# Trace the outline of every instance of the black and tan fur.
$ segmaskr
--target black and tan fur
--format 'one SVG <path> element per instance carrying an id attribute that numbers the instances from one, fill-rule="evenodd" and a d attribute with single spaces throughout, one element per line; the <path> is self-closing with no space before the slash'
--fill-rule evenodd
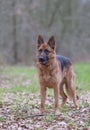
<path id="1" fill-rule="evenodd" d="M 37 45 L 37 53 L 36 57 L 37 61 L 37 65 L 39 77 L 40 87 L 41 99 L 41 103 L 40 108 L 41 112 L 44 112 L 45 102 L 46 97 L 46 93 L 47 87 L 50 88 L 52 88 L 54 90 L 55 106 L 55 113 L 56 115 L 59 114 L 59 95 L 63 96 L 62 97 L 62 106 L 64 105 L 67 99 L 67 97 L 64 91 L 63 85 L 65 85 L 66 91 L 67 93 L 73 100 L 75 107 L 78 108 L 77 100 L 76 96 L 75 79 L 75 75 L 72 63 L 71 63 L 70 59 L 60 55 L 56 55 L 55 48 L 55 40 L 53 35 L 46 44 L 46 41 L 45 43 L 42 36 L 40 35 L 38 36 Z"/>

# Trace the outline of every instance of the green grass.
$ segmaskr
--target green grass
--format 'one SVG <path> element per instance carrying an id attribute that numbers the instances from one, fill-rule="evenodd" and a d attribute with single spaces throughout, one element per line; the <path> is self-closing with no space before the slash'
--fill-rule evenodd
<path id="1" fill-rule="evenodd" d="M 1 117 L 0 118 L 0 122 L 5 122 L 5 118 Z"/>
<path id="2" fill-rule="evenodd" d="M 37 72 L 36 68 L 32 67 L 28 68 L 30 67 L 24 67 L 14 66 L 12 67 L 4 67 L 2 73 L 1 72 L 2 81 L 0 89 L 0 93 L 5 92 L 14 92 L 12 93 L 21 92 L 26 92 L 31 93 L 29 92 L 34 93 L 38 91 L 39 91 L 39 86 Z"/>
<path id="3" fill-rule="evenodd" d="M 0 79 L 2 80 L 0 81 L 2 81 L 0 85 L 0 91 L 1 95 L 3 93 L 7 93 L 9 92 L 14 93 L 21 92 L 34 93 L 39 92 L 39 87 L 38 76 L 36 68 L 32 67 L 26 67 L 14 66 L 12 67 L 3 67 L 3 69 L 1 73 L 1 77 L 4 77 Z M 90 63 L 85 63 L 81 64 L 75 64 L 74 66 L 76 74 L 76 85 L 81 91 L 81 89 L 84 90 L 90 90 Z"/>
<path id="4" fill-rule="evenodd" d="M 76 79 L 76 83 L 78 88 L 85 90 L 90 90 L 90 63 L 84 63 L 82 64 L 77 64 L 75 65 Z"/>

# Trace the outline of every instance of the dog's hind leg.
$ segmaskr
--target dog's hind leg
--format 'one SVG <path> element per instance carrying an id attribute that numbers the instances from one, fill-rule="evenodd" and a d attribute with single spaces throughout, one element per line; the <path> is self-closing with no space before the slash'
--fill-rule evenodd
<path id="1" fill-rule="evenodd" d="M 62 98 L 62 102 L 61 107 L 63 107 L 66 102 L 67 98 L 66 94 L 65 94 L 64 90 L 63 86 L 64 87 L 63 85 L 65 84 L 61 83 L 60 88 L 60 94 Z"/>
<path id="2" fill-rule="evenodd" d="M 73 100 L 74 105 L 76 109 L 80 108 L 78 106 L 76 94 L 75 80 L 75 73 L 74 75 L 73 71 L 70 71 L 68 76 L 67 77 L 67 83 L 66 90 L 68 94 Z"/>

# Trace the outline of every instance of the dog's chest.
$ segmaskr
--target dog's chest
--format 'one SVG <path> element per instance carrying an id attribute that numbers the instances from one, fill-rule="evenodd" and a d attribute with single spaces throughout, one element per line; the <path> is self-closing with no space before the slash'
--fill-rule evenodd
<path id="1" fill-rule="evenodd" d="M 49 72 L 42 74 L 42 79 L 44 82 L 48 82 L 53 80 L 54 76 L 54 75 L 51 74 L 53 73 L 47 73 Z"/>
<path id="2" fill-rule="evenodd" d="M 47 70 L 49 69 L 41 71 L 40 78 L 41 82 L 45 84 L 46 86 L 51 87 L 55 84 L 59 83 L 60 79 L 60 72 L 59 74 L 58 70 L 54 69 L 56 70 L 52 69 L 54 70 Z"/>

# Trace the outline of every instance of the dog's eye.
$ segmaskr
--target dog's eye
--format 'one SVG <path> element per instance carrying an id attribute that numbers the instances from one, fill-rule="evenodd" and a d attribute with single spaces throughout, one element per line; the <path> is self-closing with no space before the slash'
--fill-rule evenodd
<path id="1" fill-rule="evenodd" d="M 41 54 L 42 50 L 42 49 L 40 49 L 39 51 Z"/>
<path id="2" fill-rule="evenodd" d="M 50 52 L 50 51 L 46 49 L 43 51 L 47 54 L 51 53 Z"/>

